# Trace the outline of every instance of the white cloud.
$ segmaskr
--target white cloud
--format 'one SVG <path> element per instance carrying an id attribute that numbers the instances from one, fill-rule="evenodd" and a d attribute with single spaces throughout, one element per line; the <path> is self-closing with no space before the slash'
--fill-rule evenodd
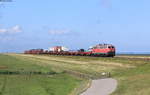
<path id="1" fill-rule="evenodd" d="M 56 35 L 67 34 L 71 32 L 70 30 L 49 30 L 49 33 L 53 35 Z"/>
<path id="2" fill-rule="evenodd" d="M 12 28 L 8 28 L 4 29 L 5 28 L 1 29 L 0 28 L 0 32 L 1 34 L 8 33 L 15 33 L 22 32 L 22 30 L 20 26 L 18 25 L 14 26 Z"/>
<path id="3" fill-rule="evenodd" d="M 0 33 L 7 33 L 9 31 L 6 29 L 0 29 Z"/>
<path id="4" fill-rule="evenodd" d="M 15 33 L 22 32 L 22 30 L 20 26 L 18 25 L 15 26 L 10 29 L 10 33 L 11 32 Z"/>

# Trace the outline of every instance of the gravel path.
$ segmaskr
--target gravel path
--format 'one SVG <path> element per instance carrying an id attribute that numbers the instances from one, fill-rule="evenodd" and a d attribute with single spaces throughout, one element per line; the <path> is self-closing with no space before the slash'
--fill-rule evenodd
<path id="1" fill-rule="evenodd" d="M 91 87 L 86 90 L 86 91 L 81 94 L 82 95 L 109 95 L 110 94 L 116 89 L 117 85 L 117 81 L 116 80 L 111 78 L 106 78 L 108 79 L 104 79 L 92 80 L 92 82 Z"/>

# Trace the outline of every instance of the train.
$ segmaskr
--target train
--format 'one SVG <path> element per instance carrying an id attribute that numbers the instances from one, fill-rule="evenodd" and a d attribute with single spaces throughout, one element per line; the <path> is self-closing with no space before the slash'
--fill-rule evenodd
<path id="1" fill-rule="evenodd" d="M 66 55 L 70 56 L 68 55 L 73 56 L 90 56 L 105 57 L 114 57 L 115 55 L 116 50 L 114 45 L 110 44 L 97 44 L 97 45 L 90 47 L 88 50 L 80 49 L 76 51 L 69 50 L 66 48 L 62 46 L 57 46 L 53 47 L 48 50 L 40 49 L 33 49 L 24 51 L 24 54 L 42 54 L 57 55 Z"/>

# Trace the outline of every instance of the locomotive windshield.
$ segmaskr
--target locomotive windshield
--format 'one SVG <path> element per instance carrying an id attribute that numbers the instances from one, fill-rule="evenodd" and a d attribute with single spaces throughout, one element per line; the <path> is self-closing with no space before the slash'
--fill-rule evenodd
<path id="1" fill-rule="evenodd" d="M 114 46 L 108 46 L 108 48 L 114 48 Z"/>

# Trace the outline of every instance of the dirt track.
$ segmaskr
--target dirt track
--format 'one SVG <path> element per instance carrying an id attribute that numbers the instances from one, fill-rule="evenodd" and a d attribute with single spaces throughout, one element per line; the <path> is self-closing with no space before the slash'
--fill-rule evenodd
<path id="1" fill-rule="evenodd" d="M 117 85 L 117 81 L 116 80 L 111 78 L 108 78 L 106 79 L 93 80 L 91 86 L 91 87 L 81 94 L 82 95 L 109 95 L 110 94 L 116 89 Z"/>

